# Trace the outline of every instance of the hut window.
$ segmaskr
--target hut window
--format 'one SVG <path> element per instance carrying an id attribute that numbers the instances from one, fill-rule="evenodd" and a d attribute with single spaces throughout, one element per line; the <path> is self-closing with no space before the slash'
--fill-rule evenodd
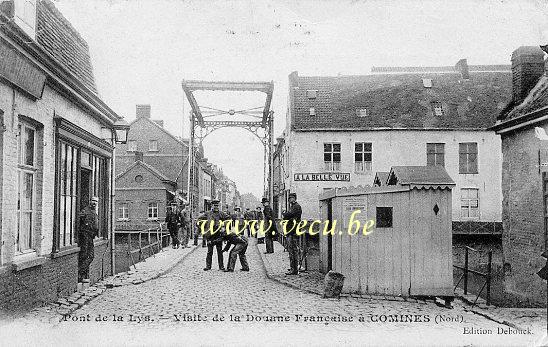
<path id="1" fill-rule="evenodd" d="M 477 188 L 461 188 L 461 218 L 479 218 L 479 192 Z"/>
<path id="2" fill-rule="evenodd" d="M 372 161 L 372 143 L 364 142 L 356 142 L 355 145 L 355 172 L 362 172 L 371 171 Z"/>
<path id="3" fill-rule="evenodd" d="M 393 208 L 391 207 L 376 207 L 376 227 L 383 228 L 391 228 L 393 224 Z"/>
<path id="4" fill-rule="evenodd" d="M 324 143 L 324 167 L 326 171 L 340 171 L 341 155 L 341 143 Z"/>
<path id="5" fill-rule="evenodd" d="M 444 147 L 444 143 L 427 143 L 427 165 L 430 166 L 440 166 L 444 167 L 444 156 L 445 152 Z"/>
<path id="6" fill-rule="evenodd" d="M 478 154 L 477 143 L 473 142 L 467 143 L 459 143 L 459 174 L 477 174 L 478 172 L 477 160 Z"/>

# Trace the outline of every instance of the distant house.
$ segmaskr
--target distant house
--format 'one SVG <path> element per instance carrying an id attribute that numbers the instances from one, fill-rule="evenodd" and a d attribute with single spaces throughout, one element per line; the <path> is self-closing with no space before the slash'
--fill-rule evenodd
<path id="1" fill-rule="evenodd" d="M 512 55 L 512 84 L 511 101 L 499 117 L 497 123 L 493 128 L 502 138 L 502 150 L 503 236 L 503 256 L 505 275 L 504 282 L 505 292 L 521 300 L 523 304 L 544 305 L 546 301 L 546 283 L 535 274 L 547 261 L 539 255 L 546 249 L 548 233 L 548 143 L 545 133 L 548 129 L 548 78 L 546 68 L 548 62 L 544 57 L 544 52 L 538 47 L 523 46 L 515 50 Z"/>
<path id="2" fill-rule="evenodd" d="M 373 186 L 383 186 L 387 184 L 387 180 L 389 175 L 389 172 L 376 172 L 373 182 Z"/>
<path id="3" fill-rule="evenodd" d="M 506 106 L 511 80 L 510 66 L 469 66 L 464 58 L 453 67 L 391 67 L 373 68 L 373 75 L 328 77 L 324 76 L 299 76 L 296 71 L 289 75 L 289 104 L 286 123 L 283 201 L 289 192 L 295 192 L 303 210 L 303 218 L 318 219 L 318 195 L 331 188 L 344 186 L 371 185 L 377 172 L 387 172 L 393 166 L 443 166 L 456 184 L 452 196 L 453 233 L 501 233 L 501 169 L 500 140 L 489 127 L 494 125 L 497 115 Z"/>
<path id="4" fill-rule="evenodd" d="M 0 5 L 0 161 L 0 310 L 27 309 L 75 292 L 77 287 L 79 212 L 88 205 L 91 196 L 98 196 L 99 235 L 95 240 L 95 256 L 90 268 L 90 281 L 94 282 L 112 273 L 112 201 L 113 179 L 114 123 L 121 119 L 98 95 L 87 43 L 49 0 L 3 1 Z"/>
<path id="5" fill-rule="evenodd" d="M 155 168 L 140 160 L 140 156 L 136 156 L 136 161 L 116 177 L 116 189 L 117 193 L 116 214 L 116 230 L 144 230 L 150 228 L 157 227 L 159 223 L 165 220 L 167 206 L 176 203 L 176 183 L 165 176 Z"/>

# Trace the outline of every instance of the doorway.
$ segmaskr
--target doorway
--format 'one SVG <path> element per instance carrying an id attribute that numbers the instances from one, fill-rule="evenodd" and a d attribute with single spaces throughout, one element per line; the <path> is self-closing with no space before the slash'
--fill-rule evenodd
<path id="1" fill-rule="evenodd" d="M 80 204 L 79 209 L 80 211 L 89 204 L 91 196 L 90 197 L 91 191 L 91 175 L 92 173 L 90 169 L 81 168 L 80 173 L 80 198 L 79 202 Z"/>

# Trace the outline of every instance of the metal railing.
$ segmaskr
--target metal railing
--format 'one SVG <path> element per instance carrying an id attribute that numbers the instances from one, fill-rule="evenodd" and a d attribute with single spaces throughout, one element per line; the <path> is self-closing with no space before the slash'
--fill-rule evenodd
<path id="1" fill-rule="evenodd" d="M 149 228 L 145 230 L 129 231 L 116 231 L 116 234 L 127 234 L 127 250 L 125 251 L 130 269 L 132 265 L 136 270 L 136 262 L 145 261 L 149 257 L 155 257 L 155 254 L 163 251 L 164 238 L 169 238 L 170 235 L 164 223 L 159 223 L 157 228 Z M 132 239 L 134 234 L 138 234 L 138 243 L 136 248 L 132 249 Z M 146 239 L 146 243 L 144 244 L 142 239 Z M 135 261 L 134 254 L 137 259 L 137 261 Z M 155 236 L 155 240 L 153 241 L 153 236 Z M 158 250 L 155 252 L 154 247 Z M 169 245 L 169 239 L 167 243 Z"/>
<path id="2" fill-rule="evenodd" d="M 480 253 L 480 251 L 468 246 L 464 246 L 465 251 L 465 255 L 464 266 L 456 265 L 452 266 L 457 269 L 464 271 L 463 272 L 454 288 L 455 291 L 461 281 L 464 280 L 463 285 L 464 294 L 468 296 L 468 284 L 469 274 L 475 275 L 485 279 L 485 280 L 474 301 L 472 305 L 476 305 L 478 299 L 485 288 L 486 288 L 486 302 L 489 306 L 491 302 L 491 292 L 492 270 L 492 251 L 488 251 L 487 272 L 482 272 L 475 270 L 469 268 L 469 252 L 471 251 Z"/>

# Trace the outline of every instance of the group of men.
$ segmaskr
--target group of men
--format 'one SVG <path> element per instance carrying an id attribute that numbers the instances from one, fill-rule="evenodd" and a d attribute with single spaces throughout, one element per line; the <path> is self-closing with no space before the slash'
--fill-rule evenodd
<path id="1" fill-rule="evenodd" d="M 235 230 L 227 231 L 225 227 L 225 222 L 230 221 L 234 222 L 239 221 L 238 225 L 243 229 L 244 219 L 248 221 L 247 228 L 248 236 L 252 233 L 249 213 L 247 216 L 236 213 L 231 215 L 220 210 L 218 200 L 212 200 L 212 210 L 203 213 L 198 219 L 197 225 L 205 231 L 203 235 L 207 247 L 206 264 L 204 271 L 211 270 L 213 253 L 216 248 L 219 270 L 233 273 L 237 259 L 239 257 L 242 271 L 249 271 L 249 266 L 247 261 L 246 252 L 248 245 L 248 239 L 241 230 L 235 233 Z M 301 220 L 302 211 L 301 206 L 296 202 L 296 193 L 290 193 L 288 197 L 290 205 L 289 209 L 281 213 L 286 227 L 285 232 L 290 262 L 290 268 L 286 275 L 297 275 L 299 271 L 299 239 L 296 230 Z M 262 198 L 263 208 L 261 213 L 256 215 L 263 219 L 265 228 L 264 233 L 266 253 L 274 253 L 274 240 L 278 234 L 278 230 L 274 214 L 267 198 Z M 229 251 L 231 245 L 235 245 L 229 253 L 229 259 L 226 270 L 224 266 L 223 252 Z M 257 218 L 255 225 L 260 222 Z M 226 247 L 222 246 L 226 240 Z M 207 225 L 202 226 L 203 222 Z M 213 230 L 218 232 L 211 232 Z"/>
<path id="2" fill-rule="evenodd" d="M 191 234 L 190 221 L 185 204 L 181 204 L 180 206 L 173 205 L 168 207 L 166 213 L 165 221 L 167 225 L 170 235 L 172 242 L 172 248 L 184 248 L 189 247 L 188 244 Z"/>
<path id="3" fill-rule="evenodd" d="M 200 231 L 204 222 L 204 231 L 208 231 L 203 234 L 204 239 L 207 247 L 206 264 L 204 271 L 211 270 L 212 264 L 213 249 L 217 249 L 217 256 L 219 269 L 229 273 L 234 271 L 237 258 L 239 257 L 242 271 L 249 271 L 246 254 L 248 243 L 248 237 L 252 235 L 257 230 L 252 230 L 253 226 L 257 226 L 259 222 L 259 217 L 263 220 L 266 227 L 265 234 L 265 242 L 267 246 L 266 253 L 274 253 L 273 240 L 277 234 L 277 228 L 275 218 L 267 198 L 262 198 L 263 210 L 253 216 L 248 209 L 246 216 L 240 213 L 239 208 L 235 208 L 235 213 L 231 214 L 219 210 L 219 200 L 212 200 L 212 209 L 199 216 L 197 224 Z M 230 250 L 228 263 L 225 270 L 223 252 L 228 251 L 233 244 L 235 246 Z M 230 221 L 232 226 L 237 225 L 239 230 L 227 230 L 226 225 Z M 247 238 L 244 234 L 244 230 L 247 230 Z M 226 245 L 223 249 L 222 245 L 226 240 Z M 250 223 L 255 219 L 256 223 Z M 211 232 L 210 228 L 216 232 Z"/>

